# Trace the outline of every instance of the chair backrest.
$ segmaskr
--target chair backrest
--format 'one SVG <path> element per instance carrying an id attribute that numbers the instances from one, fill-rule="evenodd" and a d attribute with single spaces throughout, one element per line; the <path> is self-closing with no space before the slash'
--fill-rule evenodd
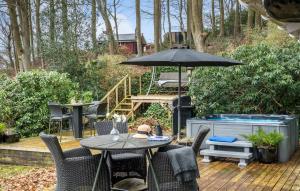
<path id="1" fill-rule="evenodd" d="M 197 134 L 194 139 L 194 141 L 192 145 L 192 147 L 194 151 L 196 156 L 198 155 L 200 148 L 201 145 L 207 134 L 209 133 L 210 129 L 205 127 L 206 128 L 200 128 L 198 132 L 197 133 Z"/>
<path id="2" fill-rule="evenodd" d="M 49 101 L 48 106 L 50 113 L 50 117 L 61 117 L 63 116 L 63 112 L 62 107 L 60 104 L 52 102 L 50 102 Z"/>
<path id="3" fill-rule="evenodd" d="M 95 125 L 96 130 L 98 135 L 105 135 L 110 134 L 111 131 L 113 127 L 113 122 L 110 120 L 103 120 L 105 121 L 96 122 Z M 127 122 L 117 122 L 116 127 L 120 134 L 121 133 L 128 133 L 128 126 Z"/>
<path id="4" fill-rule="evenodd" d="M 101 115 L 105 116 L 107 112 L 107 103 L 101 103 L 97 101 L 93 102 L 95 104 L 90 106 L 88 108 L 88 113 L 91 114 Z"/>
<path id="5" fill-rule="evenodd" d="M 63 152 L 58 140 L 58 138 L 54 135 L 45 134 L 44 132 L 41 132 L 40 135 L 41 138 L 46 145 L 50 151 L 56 164 L 57 164 L 63 160 L 64 158 Z"/>

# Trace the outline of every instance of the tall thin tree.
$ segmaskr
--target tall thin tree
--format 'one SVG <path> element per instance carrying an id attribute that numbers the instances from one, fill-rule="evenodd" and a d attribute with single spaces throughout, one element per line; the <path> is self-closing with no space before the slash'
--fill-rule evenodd
<path id="1" fill-rule="evenodd" d="M 92 0 L 92 9 L 91 24 L 91 34 L 93 49 L 96 49 L 97 45 L 96 29 L 96 24 L 97 20 L 96 15 L 97 17 L 96 12 L 96 0 Z"/>
<path id="2" fill-rule="evenodd" d="M 220 31 L 219 36 L 223 37 L 225 34 L 225 20 L 224 5 L 224 0 L 219 0 L 220 8 Z"/>
<path id="3" fill-rule="evenodd" d="M 170 6 L 170 0 L 167 0 L 167 10 L 168 26 L 168 36 L 169 44 L 169 48 L 171 48 L 173 43 L 172 40 L 172 28 L 171 21 Z"/>
<path id="4" fill-rule="evenodd" d="M 68 5 L 67 0 L 61 0 L 61 4 L 62 16 L 62 22 L 63 34 L 63 38 L 64 46 L 67 47 L 68 47 L 68 29 L 69 25 L 68 18 Z"/>
<path id="5" fill-rule="evenodd" d="M 138 56 L 142 56 L 143 53 L 142 44 L 141 27 L 141 23 L 140 6 L 140 0 L 136 0 L 135 2 L 136 12 L 136 32 L 137 48 Z"/>
<path id="6" fill-rule="evenodd" d="M 37 56 L 40 57 L 41 57 L 41 33 L 40 16 L 40 9 L 41 1 L 39 0 L 35 0 L 35 22 L 36 38 L 36 44 Z"/>
<path id="7" fill-rule="evenodd" d="M 56 33 L 55 30 L 55 4 L 54 0 L 49 0 L 49 24 L 50 22 L 49 28 L 50 44 L 52 48 L 55 46 L 55 37 Z"/>
<path id="8" fill-rule="evenodd" d="M 115 52 L 115 40 L 112 28 L 107 11 L 107 4 L 106 0 L 97 0 L 98 5 L 98 9 L 101 14 L 105 24 L 106 30 L 106 34 L 108 38 L 109 52 L 110 54 L 114 54 Z"/>
<path id="9" fill-rule="evenodd" d="M 211 23 L 212 31 L 212 35 L 215 35 L 216 31 L 216 26 L 215 11 L 215 0 L 211 0 Z"/>
<path id="10" fill-rule="evenodd" d="M 250 30 L 254 28 L 254 11 L 252 9 L 248 8 L 247 22 L 247 26 L 248 30 Z"/>
<path id="11" fill-rule="evenodd" d="M 160 5 L 161 1 L 159 0 L 154 0 L 154 46 L 155 52 L 159 52 L 160 48 L 160 30 L 161 26 L 160 21 L 161 20 L 160 13 L 161 9 L 160 11 Z"/>
<path id="12" fill-rule="evenodd" d="M 240 5 L 238 0 L 236 0 L 235 16 L 234 23 L 234 35 L 236 38 L 240 35 L 241 31 L 240 18 Z"/>

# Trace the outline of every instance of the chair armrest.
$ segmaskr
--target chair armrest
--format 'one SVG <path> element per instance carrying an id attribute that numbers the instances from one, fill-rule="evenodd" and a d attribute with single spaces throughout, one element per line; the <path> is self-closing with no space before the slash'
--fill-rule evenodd
<path id="1" fill-rule="evenodd" d="M 78 148 L 69 150 L 62 152 L 64 153 L 64 157 L 66 158 L 79 157 L 86 156 L 90 156 L 92 155 L 89 149 L 88 149 L 81 147 L 82 148 Z"/>
<path id="2" fill-rule="evenodd" d="M 182 145 L 166 145 L 168 146 L 160 147 L 158 150 L 158 152 L 166 152 L 166 151 L 180 148 L 185 147 Z"/>

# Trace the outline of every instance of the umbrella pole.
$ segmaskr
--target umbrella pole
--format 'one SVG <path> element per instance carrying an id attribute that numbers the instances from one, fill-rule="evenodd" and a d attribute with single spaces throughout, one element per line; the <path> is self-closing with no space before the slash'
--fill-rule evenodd
<path id="1" fill-rule="evenodd" d="M 181 122 L 181 63 L 179 66 L 178 84 L 178 102 L 177 107 L 178 119 L 177 123 L 178 121 L 178 131 L 177 140 L 180 140 Z"/>

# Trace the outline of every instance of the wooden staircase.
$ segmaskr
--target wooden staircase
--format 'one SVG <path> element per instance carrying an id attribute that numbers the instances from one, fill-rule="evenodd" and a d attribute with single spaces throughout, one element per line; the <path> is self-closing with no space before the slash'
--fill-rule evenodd
<path id="1" fill-rule="evenodd" d="M 133 119 L 135 111 L 139 108 L 139 106 L 143 103 L 141 102 L 132 102 L 131 97 L 131 76 L 127 75 L 117 83 L 100 101 L 102 102 L 106 102 L 107 104 L 107 113 L 110 117 L 111 116 L 116 113 L 117 114 L 124 115 L 128 118 L 132 117 Z M 140 80 L 140 94 L 141 92 L 141 78 Z"/>

